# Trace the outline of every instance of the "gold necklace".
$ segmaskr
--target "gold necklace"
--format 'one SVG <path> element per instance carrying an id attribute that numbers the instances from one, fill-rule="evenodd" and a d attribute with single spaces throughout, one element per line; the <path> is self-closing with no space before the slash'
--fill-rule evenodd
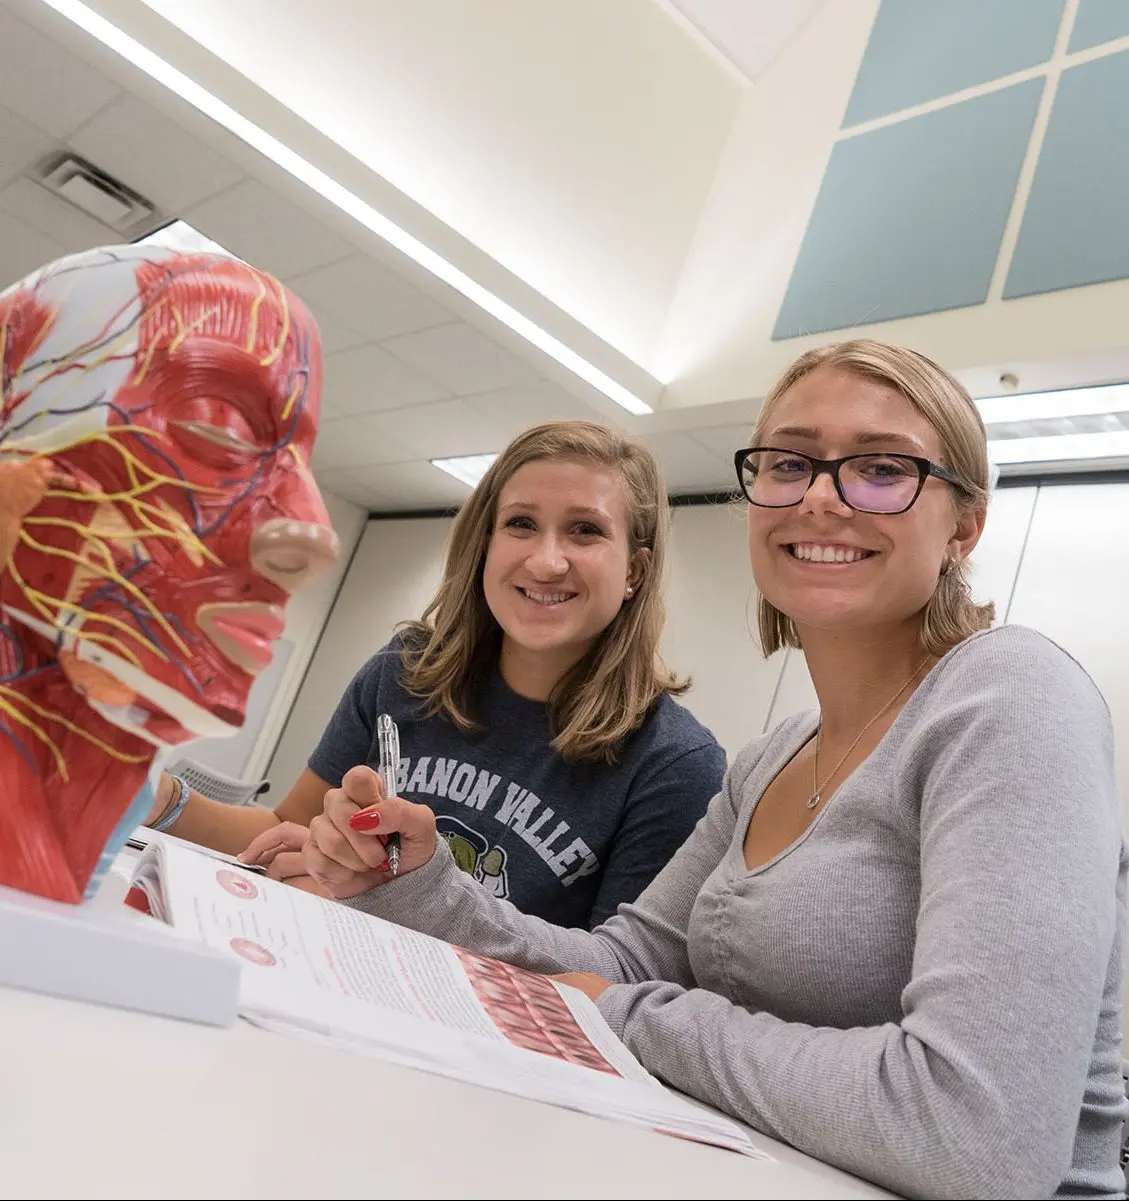
<path id="1" fill-rule="evenodd" d="M 876 714 L 864 725 L 839 761 L 821 784 L 819 780 L 819 759 L 822 731 L 822 718 L 817 728 L 813 776 L 814 790 L 805 805 L 809 810 L 813 810 L 821 803 L 823 790 L 834 777 L 865 734 L 879 718 L 884 715 L 913 681 L 931 657 L 927 655 L 915 668 L 911 674 Z"/>

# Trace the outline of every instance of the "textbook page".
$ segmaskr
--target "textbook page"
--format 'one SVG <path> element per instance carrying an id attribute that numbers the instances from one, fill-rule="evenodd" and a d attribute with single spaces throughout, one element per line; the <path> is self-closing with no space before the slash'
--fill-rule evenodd
<path id="1" fill-rule="evenodd" d="M 757 1155 L 745 1130 L 722 1116 L 687 1103 L 654 1080 L 609 1029 L 593 1003 L 583 993 L 542 976 L 464 950 L 163 841 L 145 853 L 136 877 L 154 912 L 182 932 L 242 959 L 240 1012 L 256 1024 L 353 1049 L 410 1066 L 606 1117 L 614 1117 Z"/>

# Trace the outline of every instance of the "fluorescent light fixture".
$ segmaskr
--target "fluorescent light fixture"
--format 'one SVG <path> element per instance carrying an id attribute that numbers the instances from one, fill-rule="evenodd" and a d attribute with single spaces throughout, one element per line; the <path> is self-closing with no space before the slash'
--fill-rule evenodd
<path id="1" fill-rule="evenodd" d="M 989 441 L 989 457 L 998 465 L 1129 457 L 1129 429 L 1115 432 L 1077 434 L 1043 437 L 1014 438 Z"/>
<path id="2" fill-rule="evenodd" d="M 1053 418 L 1129 411 L 1129 383 L 1028 394 L 1014 394 L 981 399 L 976 402 L 986 425 Z"/>
<path id="3" fill-rule="evenodd" d="M 199 252 L 216 254 L 233 258 L 238 258 L 224 247 L 208 238 L 186 222 L 178 219 L 173 221 L 150 234 L 136 240 L 135 245 L 154 245 L 186 253 Z"/>
<path id="4" fill-rule="evenodd" d="M 42 0 L 48 6 L 130 62 L 384 240 L 632 414 L 643 415 L 653 411 L 647 403 L 395 223 L 366 202 L 88 6 L 78 0 Z"/>
<path id="5" fill-rule="evenodd" d="M 1019 394 L 987 398 L 977 402 L 987 429 L 991 461 L 1002 466 L 1030 463 L 1074 462 L 1129 456 L 1129 385 L 1119 384 L 1030 394 Z"/>
<path id="6" fill-rule="evenodd" d="M 433 466 L 445 472 L 471 488 L 475 487 L 498 456 L 494 453 L 429 460 Z"/>

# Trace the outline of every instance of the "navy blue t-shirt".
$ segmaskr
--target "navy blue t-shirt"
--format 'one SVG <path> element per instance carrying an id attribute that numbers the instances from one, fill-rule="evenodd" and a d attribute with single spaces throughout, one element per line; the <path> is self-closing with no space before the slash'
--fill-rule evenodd
<path id="1" fill-rule="evenodd" d="M 308 764 L 311 771 L 335 788 L 349 769 L 363 762 L 378 767 L 375 733 L 377 715 L 387 713 L 399 724 L 401 752 L 400 794 L 432 808 L 457 863 L 496 895 L 508 898 L 521 910 L 562 926 L 595 927 L 640 894 L 685 840 L 721 785 L 726 765 L 725 754 L 710 732 L 677 702 L 665 695 L 654 705 L 641 727 L 626 739 L 616 764 L 567 763 L 551 746 L 547 705 L 514 694 L 497 671 L 484 687 L 474 716 L 486 728 L 480 733 L 463 734 L 445 716 L 422 716 L 423 702 L 401 687 L 401 640 L 396 638 L 362 667 L 346 691 Z"/>

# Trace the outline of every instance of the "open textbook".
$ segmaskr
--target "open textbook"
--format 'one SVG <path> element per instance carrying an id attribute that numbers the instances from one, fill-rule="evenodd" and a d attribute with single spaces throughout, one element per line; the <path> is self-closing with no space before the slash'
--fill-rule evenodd
<path id="1" fill-rule="evenodd" d="M 649 1075 L 606 1025 L 594 1004 L 583 993 L 544 977 L 467 951 L 251 873 L 167 840 L 151 844 L 138 863 L 127 902 L 172 925 L 180 933 L 237 957 L 241 961 L 240 1013 L 260 1027 L 324 1042 L 411 1067 L 609 1119 L 619 1120 L 764 1158 L 743 1127 L 672 1092 Z"/>

